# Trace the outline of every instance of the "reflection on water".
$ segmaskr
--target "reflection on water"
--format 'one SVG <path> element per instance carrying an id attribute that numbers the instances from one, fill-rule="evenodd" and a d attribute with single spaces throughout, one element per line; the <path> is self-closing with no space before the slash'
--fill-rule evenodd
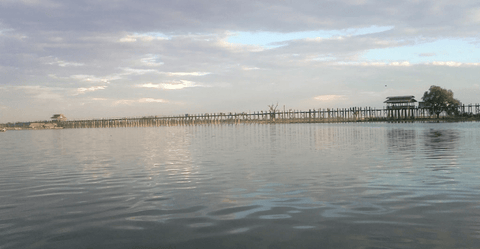
<path id="1" fill-rule="evenodd" d="M 417 138 L 416 130 L 412 129 L 411 129 L 394 128 L 387 131 L 388 145 L 390 152 L 395 153 L 402 153 L 406 151 L 407 151 L 407 155 L 409 151 L 414 151 L 416 150 L 416 146 Z"/>
<path id="2" fill-rule="evenodd" d="M 424 136 L 423 134 L 424 139 L 425 151 L 430 155 L 432 159 L 437 159 L 450 157 L 456 157 L 455 153 L 457 145 L 459 138 L 459 131 L 452 129 L 430 129 L 424 131 Z"/>
<path id="3" fill-rule="evenodd" d="M 2 134 L 0 157 L 2 161 L 0 172 L 0 248 L 298 248 L 388 248 L 477 248 L 479 244 L 480 220 L 478 150 L 480 131 L 478 123 L 443 124 L 407 124 L 366 123 L 360 124 L 316 124 L 204 126 L 110 129 L 90 129 L 43 131 L 21 131 Z"/>

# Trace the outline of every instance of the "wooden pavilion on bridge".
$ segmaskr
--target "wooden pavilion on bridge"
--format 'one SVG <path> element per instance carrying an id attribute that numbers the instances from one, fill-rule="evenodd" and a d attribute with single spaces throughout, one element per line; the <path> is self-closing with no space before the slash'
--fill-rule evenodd
<path id="1" fill-rule="evenodd" d="M 383 102 L 387 104 L 386 111 L 387 109 L 387 118 L 398 118 L 396 119 L 405 118 L 413 118 L 415 113 L 414 111 L 416 108 L 415 103 L 418 101 L 416 101 L 414 96 L 390 96 L 392 97 L 387 97 L 386 101 Z"/>
<path id="2" fill-rule="evenodd" d="M 62 122 L 67 120 L 67 118 L 62 114 L 55 114 L 51 117 L 52 121 L 57 122 Z"/>

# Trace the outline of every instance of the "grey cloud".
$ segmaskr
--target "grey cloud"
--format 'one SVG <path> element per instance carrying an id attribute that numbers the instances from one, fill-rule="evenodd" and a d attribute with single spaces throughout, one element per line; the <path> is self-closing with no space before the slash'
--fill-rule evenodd
<path id="1" fill-rule="evenodd" d="M 208 33 L 220 30 L 292 32 L 293 31 L 330 29 L 341 29 L 379 25 L 395 26 L 403 29 L 418 30 L 425 34 L 449 34 L 453 36 L 475 32 L 478 23 L 466 21 L 465 16 L 472 14 L 467 10 L 479 8 L 478 1 L 472 0 L 454 1 L 384 1 L 380 0 L 360 1 L 255 1 L 251 0 L 221 1 L 202 0 L 196 1 L 183 0 L 175 1 L 156 1 L 152 0 L 136 1 L 95 1 L 91 0 L 69 1 L 52 0 L 44 4 L 30 5 L 23 2 L 2 2 L 0 11 L 1 21 L 11 28 L 24 32 L 44 31 L 107 32 L 112 33 L 124 31 L 143 32 L 161 32 L 170 34 L 187 33 Z"/>

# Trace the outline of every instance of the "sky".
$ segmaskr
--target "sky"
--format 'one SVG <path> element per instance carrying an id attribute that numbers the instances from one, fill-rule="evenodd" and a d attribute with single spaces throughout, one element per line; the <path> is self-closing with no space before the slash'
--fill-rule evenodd
<path id="1" fill-rule="evenodd" d="M 476 0 L 417 0 L 395 1 L 373 0 L 271 0 L 265 1 L 253 0 L 179 0 L 175 1 L 157 0 L 0 0 L 0 123 L 48 120 L 53 114 L 62 113 L 69 119 L 157 116 L 227 112 L 250 112 L 267 110 L 269 105 L 278 103 L 279 108 L 300 110 L 357 107 L 383 108 L 386 96 L 414 95 L 418 102 L 432 84 L 453 90 L 455 98 L 465 104 L 480 103 L 480 2 Z"/>

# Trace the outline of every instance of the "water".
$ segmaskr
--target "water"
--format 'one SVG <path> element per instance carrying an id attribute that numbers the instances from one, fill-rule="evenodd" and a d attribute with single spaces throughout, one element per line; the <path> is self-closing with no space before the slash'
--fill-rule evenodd
<path id="1" fill-rule="evenodd" d="M 10 131 L 0 135 L 0 248 L 258 248 L 480 248 L 480 242 L 480 128 L 480 123 L 416 123 L 400 124 L 374 123 L 360 124 L 335 124 L 238 125 L 138 128 L 41 130 L 37 131 Z"/>

